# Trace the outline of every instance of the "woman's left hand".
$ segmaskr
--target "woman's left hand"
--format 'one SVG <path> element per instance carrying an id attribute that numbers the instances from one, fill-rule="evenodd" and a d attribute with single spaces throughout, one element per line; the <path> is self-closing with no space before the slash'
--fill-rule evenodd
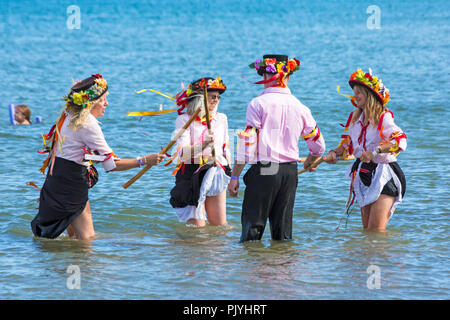
<path id="1" fill-rule="evenodd" d="M 373 153 L 372 152 L 367 150 L 368 151 L 366 151 L 360 156 L 360 160 L 363 162 L 368 163 L 372 162 L 371 161 L 374 157 Z"/>

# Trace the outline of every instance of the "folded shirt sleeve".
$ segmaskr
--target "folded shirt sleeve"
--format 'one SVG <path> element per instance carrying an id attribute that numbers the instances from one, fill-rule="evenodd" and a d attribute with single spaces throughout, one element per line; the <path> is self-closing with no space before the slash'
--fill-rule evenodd
<path id="1" fill-rule="evenodd" d="M 253 163 L 257 161 L 257 143 L 258 135 L 257 133 L 261 126 L 260 114 L 258 105 L 253 101 L 247 106 L 246 119 L 246 128 L 237 132 L 238 140 L 237 150 L 236 155 L 236 161 L 239 163 Z"/>
<path id="2" fill-rule="evenodd" d="M 312 156 L 320 156 L 324 153 L 325 149 L 325 141 L 316 122 L 311 113 L 309 109 L 306 109 L 302 118 L 303 124 L 303 129 L 301 133 L 302 138 L 306 141 L 309 151 Z"/>

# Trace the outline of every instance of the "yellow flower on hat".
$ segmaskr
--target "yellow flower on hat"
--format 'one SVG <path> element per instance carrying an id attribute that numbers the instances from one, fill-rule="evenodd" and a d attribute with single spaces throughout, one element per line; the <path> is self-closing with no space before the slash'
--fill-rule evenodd
<path id="1" fill-rule="evenodd" d="M 83 94 L 85 94 L 81 91 L 80 93 L 76 92 L 72 93 L 74 94 L 72 95 L 74 104 L 78 105 L 82 105 L 84 101 L 83 100 Z"/>
<path id="2" fill-rule="evenodd" d="M 282 62 L 278 62 L 276 66 L 278 74 L 279 73 L 284 72 L 284 70 L 282 68 L 284 64 Z"/>

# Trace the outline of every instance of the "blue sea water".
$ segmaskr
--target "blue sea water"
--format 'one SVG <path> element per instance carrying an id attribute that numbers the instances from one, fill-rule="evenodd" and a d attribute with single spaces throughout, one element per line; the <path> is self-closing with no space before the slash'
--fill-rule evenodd
<path id="1" fill-rule="evenodd" d="M 0 207 L 0 299 L 449 299 L 449 176 L 447 160 L 449 156 L 449 35 L 450 10 L 446 1 L 276 1 L 195 1 L 1 1 L 0 6 L 0 116 L 1 193 Z M 300 175 L 294 211 L 293 240 L 289 242 L 271 242 L 268 228 L 261 242 L 239 244 L 243 181 L 239 198 L 227 198 L 228 226 L 197 229 L 179 223 L 169 203 L 169 193 L 174 181 L 171 167 L 155 166 L 127 190 L 121 188 L 138 170 L 108 174 L 100 169 L 100 182 L 89 192 L 97 238 L 89 243 L 70 240 L 65 235 L 55 240 L 34 238 L 29 225 L 36 212 L 38 191 L 25 184 L 32 180 L 41 187 L 45 177 L 37 171 L 45 157 L 36 153 L 42 146 L 41 134 L 46 133 L 64 106 L 61 99 L 74 81 L 99 72 L 109 81 L 109 108 L 101 120 L 107 141 L 118 155 L 125 158 L 156 152 L 170 140 L 176 114 L 140 119 L 126 116 L 126 112 L 155 110 L 170 101 L 154 94 L 135 94 L 134 90 L 148 88 L 176 94 L 184 84 L 204 76 L 221 76 L 228 88 L 218 108 L 228 116 L 230 130 L 245 128 L 245 106 L 263 89 L 247 82 L 260 80 L 247 64 L 267 53 L 283 53 L 301 60 L 301 69 L 292 76 L 289 86 L 293 93 L 312 110 L 329 149 L 339 144 L 342 124 L 353 108 L 347 99 L 336 93 L 336 86 L 341 84 L 341 92 L 352 93 L 346 84 L 350 74 L 358 68 L 371 68 L 391 91 L 389 106 L 398 124 L 408 135 L 408 149 L 397 158 L 407 178 L 407 193 L 388 225 L 387 233 L 367 233 L 362 230 L 358 207 L 354 207 L 347 224 L 334 231 L 343 215 L 349 183 L 343 176 L 348 162 L 332 166 L 323 163 L 316 173 Z M 31 105 L 33 116 L 42 116 L 44 123 L 25 127 L 10 126 L 8 119 L 8 103 Z M 71 286 L 70 266 L 77 266 L 81 276 L 78 289 Z M 372 17 L 371 4 L 379 8 L 379 28 L 372 29 Z M 72 5 L 80 9 L 79 29 L 73 29 Z M 379 288 L 371 286 L 374 266 L 380 273 Z M 301 158 L 307 154 L 306 145 L 301 141 Z"/>

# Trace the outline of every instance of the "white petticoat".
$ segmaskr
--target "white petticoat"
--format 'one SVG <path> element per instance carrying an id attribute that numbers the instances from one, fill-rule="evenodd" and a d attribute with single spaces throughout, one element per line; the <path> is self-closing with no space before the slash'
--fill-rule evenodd
<path id="1" fill-rule="evenodd" d="M 203 205 L 205 201 L 207 196 L 216 196 L 223 192 L 227 187 L 231 179 L 220 166 L 216 166 L 208 169 L 202 181 L 202 184 L 200 190 L 200 194 L 197 207 L 193 206 L 188 206 L 181 208 L 174 208 L 180 222 L 185 222 L 190 219 L 207 220 L 203 212 Z"/>
<path id="2" fill-rule="evenodd" d="M 388 163 L 379 163 L 372 178 L 370 186 L 364 185 L 360 179 L 359 172 L 362 162 L 358 165 L 358 170 L 355 176 L 354 187 L 355 196 L 358 203 L 361 208 L 376 201 L 379 197 L 386 183 L 392 179 L 398 191 L 398 195 L 395 199 L 395 201 L 391 209 L 389 219 L 394 212 L 397 205 L 402 202 L 402 188 L 401 183 L 399 179 L 391 167 Z M 351 181 L 352 177 L 352 173 L 351 171 L 353 163 L 347 169 L 346 174 Z"/>

